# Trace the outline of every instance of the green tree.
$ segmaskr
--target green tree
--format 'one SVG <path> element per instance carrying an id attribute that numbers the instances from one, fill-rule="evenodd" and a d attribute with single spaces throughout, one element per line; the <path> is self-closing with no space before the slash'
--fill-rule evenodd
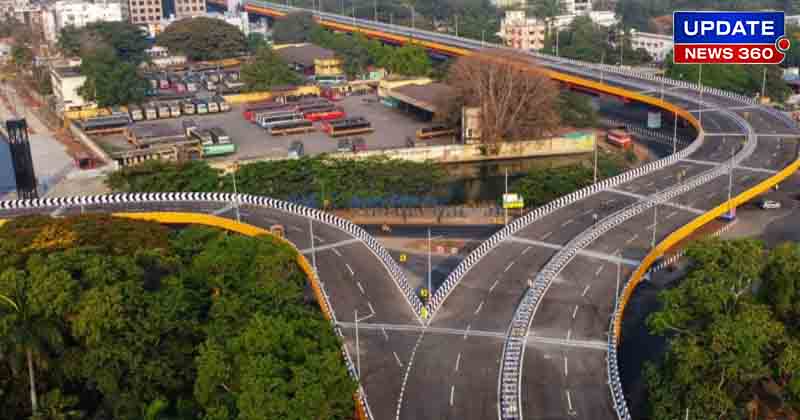
<path id="1" fill-rule="evenodd" d="M 558 103 L 562 123 L 578 128 L 595 127 L 598 125 L 598 117 L 596 109 L 592 105 L 590 96 L 578 93 L 568 90 L 562 90 Z"/>
<path id="2" fill-rule="evenodd" d="M 175 164 L 154 160 L 142 164 L 124 168 L 110 174 L 105 183 L 115 191 L 126 192 L 145 192 L 164 191 L 187 192 L 205 192 L 220 191 L 221 172 L 210 167 L 207 162 L 199 161 L 190 161 L 179 164 Z"/>
<path id="3" fill-rule="evenodd" d="M 562 2 L 559 0 L 536 0 L 533 4 L 529 6 L 532 9 L 534 16 L 544 19 L 551 18 L 564 14 L 564 8 Z"/>
<path id="4" fill-rule="evenodd" d="M 247 50 L 247 42 L 244 35 L 237 27 L 217 19 L 202 17 L 181 19 L 172 24 L 156 37 L 156 43 L 168 48 L 172 51 L 180 52 L 187 55 L 190 60 L 214 60 L 238 56 Z"/>
<path id="5" fill-rule="evenodd" d="M 99 106 L 104 107 L 140 102 L 144 99 L 147 86 L 146 81 L 140 77 L 135 64 L 121 60 L 109 49 L 103 48 L 96 50 L 87 56 L 83 57 L 80 69 L 81 74 L 86 76 L 86 82 L 79 88 L 79 92 L 86 100 L 96 101 Z"/>
<path id="6" fill-rule="evenodd" d="M 394 50 L 385 60 L 385 66 L 391 73 L 400 74 L 408 76 L 426 76 L 432 71 L 432 64 L 430 58 L 427 53 L 423 48 L 416 45 L 405 45 Z"/>
<path id="7" fill-rule="evenodd" d="M 11 351 L 11 357 L 25 357 L 27 368 L 31 408 L 32 414 L 37 414 L 39 410 L 36 374 L 36 367 L 37 361 L 46 358 L 49 350 L 60 347 L 62 338 L 55 324 L 51 321 L 34 312 L 32 302 L 35 298 L 30 292 L 30 281 L 23 271 L 7 270 L 0 275 L 0 282 L 8 289 L 12 289 L 4 293 L 13 304 L 6 301 L 6 305 L 0 308 L 0 337 L 2 337 L 2 346 Z"/>
<path id="8" fill-rule="evenodd" d="M 308 42 L 311 41 L 311 35 L 314 28 L 319 27 L 311 13 L 305 12 L 288 13 L 284 18 L 277 20 L 273 27 L 272 34 L 274 43 L 279 44 L 288 44 Z"/>
<path id="9" fill-rule="evenodd" d="M 30 47 L 25 45 L 15 44 L 12 48 L 11 55 L 13 64 L 19 67 L 27 67 L 32 64 L 33 56 L 33 52 Z"/>
<path id="10" fill-rule="evenodd" d="M 85 32 L 83 30 L 72 25 L 67 25 L 61 29 L 58 36 L 57 45 L 58 49 L 66 56 L 77 56 L 81 53 L 82 46 L 81 38 Z"/>
<path id="11" fill-rule="evenodd" d="M 99 49 L 111 49 L 117 57 L 123 61 L 137 65 L 146 59 L 145 51 L 149 46 L 147 35 L 141 27 L 125 22 L 93 22 L 80 29 L 70 25 L 63 27 L 59 34 L 57 47 L 67 56 L 89 56 Z"/>
<path id="12" fill-rule="evenodd" d="M 61 390 L 55 389 L 44 395 L 40 404 L 40 409 L 29 418 L 29 420 L 79 420 L 84 418 L 84 412 L 75 408 L 79 402 L 79 398 L 71 395 L 64 395 Z"/>
<path id="13" fill-rule="evenodd" d="M 247 51 L 251 54 L 257 53 L 260 48 L 269 48 L 269 44 L 263 34 L 259 33 L 249 33 L 246 40 L 247 46 Z"/>
<path id="14" fill-rule="evenodd" d="M 301 79 L 299 75 L 290 69 L 288 65 L 279 56 L 273 52 L 271 48 L 265 47 L 259 50 L 253 60 L 243 65 L 241 69 L 241 79 L 248 91 L 267 91 L 276 86 L 301 83 Z"/>
<path id="15" fill-rule="evenodd" d="M 775 309 L 779 317 L 789 323 L 800 326 L 797 320 L 800 319 L 800 247 L 792 243 L 786 243 L 778 246 L 770 252 L 764 272 L 764 284 L 761 290 L 764 297 Z"/>
<path id="16" fill-rule="evenodd" d="M 791 91 L 787 84 L 783 81 L 782 69 L 777 66 L 753 65 L 746 66 L 730 64 L 703 66 L 702 81 L 703 85 L 722 89 L 753 97 L 761 94 L 762 86 L 766 86 L 765 93 L 772 101 L 782 102 L 790 95 Z M 665 61 L 667 63 L 666 76 L 678 80 L 684 80 L 697 83 L 699 79 L 699 65 L 675 64 L 671 54 Z M 765 85 L 763 85 L 765 71 L 767 76 Z"/>

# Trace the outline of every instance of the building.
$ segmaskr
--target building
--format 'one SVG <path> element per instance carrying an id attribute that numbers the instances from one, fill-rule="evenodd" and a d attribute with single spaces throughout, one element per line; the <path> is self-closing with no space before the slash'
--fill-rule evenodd
<path id="1" fill-rule="evenodd" d="M 201 16 L 206 14 L 206 0 L 174 0 L 175 8 L 174 7 L 175 18 L 180 19 L 190 17 Z"/>
<path id="2" fill-rule="evenodd" d="M 592 11 L 592 0 L 561 0 L 563 14 L 570 15 L 577 15 L 586 14 Z"/>
<path id="3" fill-rule="evenodd" d="M 222 20 L 240 29 L 246 36 L 251 32 L 250 29 L 249 16 L 247 12 L 240 12 L 211 13 L 205 12 L 190 17 L 204 17 Z M 172 24 L 179 20 L 188 17 L 186 16 L 181 17 L 177 16 L 169 16 L 152 23 L 146 24 L 147 30 L 151 37 L 155 37 Z"/>
<path id="4" fill-rule="evenodd" d="M 59 113 L 66 111 L 78 110 L 96 105 L 92 102 L 86 101 L 77 91 L 85 83 L 86 77 L 81 75 L 78 67 L 53 67 L 50 72 L 53 91 L 56 101 L 56 106 Z"/>
<path id="5" fill-rule="evenodd" d="M 504 18 L 501 22 L 499 37 L 504 40 L 506 46 L 527 51 L 534 51 L 541 50 L 544 46 L 544 42 L 548 31 L 548 27 L 562 29 L 570 25 L 577 15 L 573 14 L 557 16 L 549 20 L 526 16 L 526 11 L 507 11 Z M 613 26 L 617 21 L 613 12 L 603 11 L 594 11 L 590 10 L 581 14 L 589 17 L 595 23 L 602 26 Z"/>
<path id="6" fill-rule="evenodd" d="M 57 42 L 60 31 L 67 26 L 72 26 L 80 28 L 94 22 L 111 21 L 124 21 L 127 11 L 122 3 L 116 2 L 94 2 L 82 0 L 60 0 L 45 6 L 42 12 L 42 23 L 43 33 L 46 41 L 52 44 Z"/>
<path id="7" fill-rule="evenodd" d="M 4 65 L 10 62 L 12 57 L 11 52 L 13 48 L 12 39 L 10 38 L 4 38 L 0 40 L 0 65 Z"/>
<path id="8" fill-rule="evenodd" d="M 643 32 L 631 32 L 631 47 L 635 50 L 640 48 L 646 50 L 651 57 L 657 62 L 663 62 L 671 51 L 672 53 L 674 44 L 672 36 Z"/>
<path id="9" fill-rule="evenodd" d="M 163 17 L 163 11 L 162 0 L 128 0 L 129 20 L 130 23 L 138 25 L 146 25 L 159 23 Z"/>
<path id="10" fill-rule="evenodd" d="M 303 44 L 297 44 L 275 45 L 273 48 L 277 54 L 295 70 L 309 76 L 311 75 L 324 76 L 343 75 L 342 61 L 331 50 L 312 44 L 305 43 Z"/>
<path id="11" fill-rule="evenodd" d="M 491 0 L 495 7 L 503 9 L 522 8 L 526 7 L 527 1 L 525 0 Z"/>

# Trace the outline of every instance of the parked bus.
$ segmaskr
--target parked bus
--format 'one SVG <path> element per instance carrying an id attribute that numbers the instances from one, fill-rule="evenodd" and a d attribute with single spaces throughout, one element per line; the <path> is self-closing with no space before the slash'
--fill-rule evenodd
<path id="1" fill-rule="evenodd" d="M 345 118 L 323 122 L 322 127 L 323 131 L 332 137 L 338 137 L 336 136 L 355 134 L 371 132 L 373 129 L 370 122 L 363 117 L 354 117 L 352 118 Z"/>
<path id="2" fill-rule="evenodd" d="M 608 131 L 607 136 L 607 140 L 609 143 L 625 149 L 632 146 L 633 140 L 631 136 L 626 129 L 622 128 L 616 128 Z"/>
<path id="3" fill-rule="evenodd" d="M 222 144 L 226 144 L 231 143 L 231 140 L 227 133 L 222 128 L 218 127 L 214 127 L 209 130 L 213 139 L 214 143 Z"/>
<path id="4" fill-rule="evenodd" d="M 212 98 L 212 100 L 216 102 L 218 106 L 220 112 L 226 112 L 231 110 L 230 106 L 222 96 L 217 95 Z"/>
<path id="5" fill-rule="evenodd" d="M 80 123 L 82 131 L 88 134 L 105 134 L 118 132 L 122 132 L 131 122 L 130 116 L 124 112 L 120 112 L 107 116 L 102 116 L 90 118 Z"/>
<path id="6" fill-rule="evenodd" d="M 266 129 L 270 128 L 273 124 L 288 122 L 300 121 L 304 120 L 303 115 L 295 112 L 282 112 L 278 113 L 273 113 L 261 115 L 259 116 L 257 121 L 259 126 Z"/>
<path id="7" fill-rule="evenodd" d="M 181 108 L 179 103 L 177 102 L 173 102 L 169 104 L 170 112 L 171 117 L 175 118 L 180 117 L 181 113 Z"/>
<path id="8" fill-rule="evenodd" d="M 137 105 L 133 104 L 128 106 L 129 111 L 130 115 L 132 121 L 140 121 L 144 119 L 144 114 L 142 108 Z"/>
<path id="9" fill-rule="evenodd" d="M 330 85 L 335 85 L 342 84 L 347 82 L 346 76 L 342 75 L 332 75 L 330 76 L 316 76 L 314 79 L 315 83 L 321 86 Z"/>
<path id="10" fill-rule="evenodd" d="M 159 103 L 156 105 L 158 113 L 158 117 L 161 119 L 165 118 L 169 118 L 171 117 L 171 113 L 169 105 L 165 103 Z"/>
<path id="11" fill-rule="evenodd" d="M 457 132 L 455 129 L 442 125 L 427 127 L 421 128 L 417 130 L 416 135 L 418 139 L 428 139 L 438 137 L 453 135 Z"/>
<path id="12" fill-rule="evenodd" d="M 191 115 L 195 114 L 196 111 L 195 106 L 192 102 L 193 101 L 184 101 L 182 104 L 182 113 L 185 115 Z"/>
<path id="13" fill-rule="evenodd" d="M 252 122 L 256 122 L 256 116 L 261 113 L 269 111 L 287 110 L 291 110 L 293 108 L 289 105 L 279 103 L 272 101 L 268 101 L 264 102 L 250 103 L 244 106 L 243 117 L 248 121 Z"/>
<path id="14" fill-rule="evenodd" d="M 313 123 L 307 120 L 299 120 L 297 121 L 292 121 L 273 124 L 269 129 L 270 135 L 282 135 L 302 133 L 306 133 L 314 130 Z"/>
<path id="15" fill-rule="evenodd" d="M 202 146 L 206 146 L 214 144 L 213 138 L 209 130 L 203 129 L 192 129 L 192 135 L 200 141 Z"/>
<path id="16" fill-rule="evenodd" d="M 208 108 L 206 102 L 202 100 L 198 99 L 191 100 L 195 106 L 196 110 L 196 114 L 207 114 L 208 112 Z"/>
<path id="17" fill-rule="evenodd" d="M 335 107 L 331 107 L 326 109 L 320 109 L 308 112 L 304 114 L 304 118 L 310 121 L 327 121 L 339 119 L 346 117 L 346 113 L 340 108 Z"/>
<path id="18" fill-rule="evenodd" d="M 156 106 L 154 104 L 150 103 L 143 106 L 144 110 L 144 113 L 147 120 L 153 120 L 158 119 L 158 114 Z"/>
<path id="19" fill-rule="evenodd" d="M 206 101 L 209 113 L 218 113 L 219 111 L 219 107 L 218 103 L 211 98 Z"/>

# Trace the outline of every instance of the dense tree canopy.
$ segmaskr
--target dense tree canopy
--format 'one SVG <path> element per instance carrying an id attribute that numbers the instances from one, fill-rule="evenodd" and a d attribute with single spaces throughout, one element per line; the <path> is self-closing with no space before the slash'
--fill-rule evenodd
<path id="1" fill-rule="evenodd" d="M 662 361 L 646 368 L 651 416 L 654 420 L 683 418 L 686 409 L 690 410 L 692 418 L 796 418 L 800 409 L 800 333 L 795 303 L 800 299 L 800 290 L 794 285 L 800 271 L 800 252 L 796 243 L 781 245 L 764 257 L 766 252 L 760 242 L 752 240 L 725 241 L 712 239 L 693 244 L 686 250 L 692 264 L 686 276 L 677 287 L 663 291 L 658 297 L 664 307 L 649 317 L 648 324 L 654 334 L 669 335 L 669 347 Z M 761 296 L 753 293 L 756 289 L 761 290 Z"/>
<path id="2" fill-rule="evenodd" d="M 272 29 L 272 36 L 274 44 L 288 44 L 308 42 L 311 40 L 312 29 L 318 26 L 311 13 L 303 12 L 289 13 L 284 18 L 277 20 Z"/>
<path id="3" fill-rule="evenodd" d="M 156 39 L 157 44 L 187 55 L 190 60 L 213 60 L 239 56 L 247 50 L 247 44 L 244 34 L 236 27 L 226 22 L 217 19 L 205 17 L 184 18 L 168 26 Z"/>
<path id="4" fill-rule="evenodd" d="M 144 99 L 148 83 L 138 75 L 137 67 L 134 63 L 122 60 L 110 48 L 99 48 L 83 55 L 80 70 L 81 74 L 86 76 L 86 81 L 79 89 L 79 94 L 87 100 L 96 102 L 100 107 L 123 105 L 139 102 Z"/>
<path id="5" fill-rule="evenodd" d="M 1 419 L 160 419 L 186 420 L 202 418 L 220 420 L 271 418 L 300 419 L 351 419 L 354 411 L 352 396 L 355 387 L 341 359 L 340 343 L 314 303 L 304 299 L 305 277 L 297 263 L 295 249 L 271 237 L 247 238 L 206 228 L 187 228 L 174 232 L 156 223 L 94 215 L 56 219 L 40 216 L 15 219 L 0 227 L 0 297 L 0 401 Z M 29 372 L 36 380 L 30 388 Z"/>
<path id="6" fill-rule="evenodd" d="M 274 53 L 270 47 L 266 46 L 259 49 L 253 60 L 241 66 L 241 81 L 245 84 L 247 91 L 270 91 L 274 86 L 300 84 L 302 81 L 301 77 L 288 66 L 278 55 Z"/>
<path id="7" fill-rule="evenodd" d="M 800 10 L 800 3 L 795 0 L 726 0 L 722 2 L 718 0 L 618 0 L 616 4 L 616 12 L 626 27 L 632 27 L 645 31 L 653 31 L 659 28 L 654 25 L 653 18 L 667 15 L 671 17 L 673 11 L 678 10 L 736 10 L 740 11 L 761 10 L 784 10 L 788 14 L 797 14 Z"/>
<path id="8" fill-rule="evenodd" d="M 603 62 L 607 64 L 619 64 L 621 60 L 624 65 L 633 66 L 651 62 L 653 58 L 643 49 L 633 50 L 631 43 L 631 35 L 629 31 L 622 34 L 615 34 L 611 29 L 594 23 L 589 17 L 579 16 L 572 21 L 569 26 L 559 31 L 557 40 L 554 29 L 545 39 L 543 51 L 555 55 L 557 45 L 558 55 L 590 62 Z M 624 44 L 624 51 L 620 50 L 619 44 Z"/>
<path id="9" fill-rule="evenodd" d="M 271 161 L 242 165 L 236 175 L 239 192 L 255 194 L 301 202 L 313 206 L 357 207 L 390 206 L 415 206 L 424 202 L 443 177 L 442 169 L 431 163 L 420 163 L 382 158 L 371 158 L 355 160 L 335 159 L 324 157 L 307 157 L 297 160 Z M 232 192 L 231 175 L 224 176 L 207 166 L 205 162 L 174 164 L 158 161 L 120 170 L 108 178 L 108 185 L 116 191 L 127 192 L 194 191 L 223 191 Z"/>
<path id="10" fill-rule="evenodd" d="M 62 29 L 59 35 L 58 46 L 65 55 L 72 56 L 86 56 L 99 49 L 111 49 L 120 60 L 131 63 L 138 66 L 146 58 L 144 52 L 149 46 L 146 33 L 141 27 L 125 22 L 95 22 L 81 28 L 76 28 L 72 26 L 67 26 Z"/>
<path id="11" fill-rule="evenodd" d="M 714 87 L 753 97 L 760 95 L 764 78 L 764 72 L 766 69 L 766 96 L 775 101 L 781 102 L 791 94 L 791 90 L 783 80 L 783 72 L 780 67 L 772 65 L 750 65 L 721 64 L 703 66 L 702 75 L 702 85 Z M 700 65 L 674 64 L 671 53 L 666 60 L 667 66 L 666 75 L 670 78 L 698 83 L 700 75 Z"/>

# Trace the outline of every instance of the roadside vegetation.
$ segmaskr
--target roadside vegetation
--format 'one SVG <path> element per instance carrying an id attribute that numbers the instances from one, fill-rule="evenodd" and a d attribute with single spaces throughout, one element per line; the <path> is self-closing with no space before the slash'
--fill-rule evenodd
<path id="1" fill-rule="evenodd" d="M 509 190 L 519 194 L 524 198 L 526 207 L 532 208 L 540 206 L 592 184 L 594 180 L 593 162 L 590 158 L 577 164 L 548 168 L 537 168 L 533 169 L 510 185 Z M 626 170 L 630 162 L 620 154 L 616 154 L 600 151 L 598 155 L 598 181 L 614 176 Z"/>
<path id="2" fill-rule="evenodd" d="M 416 206 L 435 201 L 431 194 L 444 176 L 444 170 L 432 163 L 420 163 L 382 158 L 372 158 L 353 160 L 335 159 L 323 156 L 291 160 L 260 162 L 242 165 L 236 173 L 237 191 L 293 201 L 315 207 L 349 208 L 370 207 L 399 207 Z M 144 192 L 183 191 L 205 192 L 216 191 L 233 192 L 232 176 L 212 168 L 206 162 L 196 161 L 177 164 L 157 161 L 153 161 L 120 170 L 110 175 L 107 181 L 108 186 L 117 192 Z"/>
<path id="3" fill-rule="evenodd" d="M 351 419 L 354 412 L 352 396 L 356 386 L 342 362 L 339 341 L 313 301 L 304 298 L 305 276 L 299 268 L 295 249 L 271 237 L 248 238 L 208 228 L 192 227 L 174 231 L 156 223 L 93 215 L 55 219 L 43 216 L 16 218 L 0 227 L 0 383 L 0 418 L 42 420 L 121 419 L 220 420 L 249 419 Z"/>
<path id="4" fill-rule="evenodd" d="M 796 243 L 785 243 L 767 251 L 761 242 L 754 240 L 725 241 L 717 239 L 707 239 L 688 246 L 686 255 L 692 261 L 688 273 L 678 286 L 661 292 L 659 298 L 662 308 L 649 316 L 647 323 L 652 334 L 668 336 L 668 349 L 657 363 L 647 365 L 645 373 L 648 387 L 650 412 L 648 417 L 655 420 L 685 418 L 688 409 L 690 418 L 705 419 L 794 419 L 800 415 L 800 276 L 800 246 Z"/>
<path id="5" fill-rule="evenodd" d="M 185 54 L 189 60 L 213 60 L 241 56 L 247 49 L 247 40 L 242 32 L 236 27 L 226 22 L 217 19 L 205 17 L 195 17 L 182 19 L 170 25 L 156 37 L 156 44 L 167 48 L 172 52 Z"/>

